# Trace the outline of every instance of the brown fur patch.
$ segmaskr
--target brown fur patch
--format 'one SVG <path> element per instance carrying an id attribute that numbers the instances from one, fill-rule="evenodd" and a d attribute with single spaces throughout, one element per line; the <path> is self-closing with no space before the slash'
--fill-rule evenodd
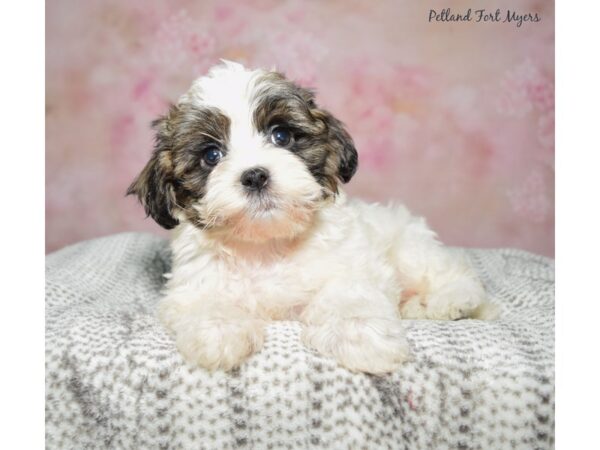
<path id="1" fill-rule="evenodd" d="M 208 176 L 212 168 L 202 162 L 203 153 L 210 146 L 218 146 L 225 155 L 227 150 L 226 145 L 229 138 L 230 120 L 216 108 L 202 107 L 184 104 L 179 106 L 171 106 L 168 114 L 154 121 L 152 125 L 156 132 L 154 152 L 149 162 L 129 188 L 127 194 L 134 194 L 138 196 L 147 213 L 163 227 L 169 229 L 177 225 L 179 221 L 173 216 L 176 209 L 185 213 L 190 220 L 198 221 L 197 213 L 190 207 L 191 203 L 203 197 Z"/>
<path id="2" fill-rule="evenodd" d="M 358 158 L 354 143 L 341 122 L 333 117 L 330 113 L 318 107 L 314 100 L 314 93 L 293 83 L 277 72 L 269 72 L 257 80 L 256 89 L 252 101 L 254 105 L 253 121 L 256 128 L 268 137 L 274 126 L 284 126 L 292 132 L 294 139 L 287 149 L 303 160 L 317 181 L 323 186 L 325 195 L 331 195 L 337 192 L 338 179 L 347 183 L 357 170 Z"/>

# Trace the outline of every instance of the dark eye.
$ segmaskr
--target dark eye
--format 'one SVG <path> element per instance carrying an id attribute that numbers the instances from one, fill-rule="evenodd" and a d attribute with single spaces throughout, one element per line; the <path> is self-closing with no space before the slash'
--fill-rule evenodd
<path id="1" fill-rule="evenodd" d="M 272 130 L 271 135 L 271 140 L 273 144 L 282 147 L 288 146 L 292 139 L 292 134 L 290 130 L 284 127 L 278 126 Z"/>
<path id="2" fill-rule="evenodd" d="M 206 164 L 210 166 L 214 166 L 219 162 L 223 155 L 222 151 L 219 148 L 215 147 L 210 147 L 205 151 L 203 155 L 203 159 Z"/>

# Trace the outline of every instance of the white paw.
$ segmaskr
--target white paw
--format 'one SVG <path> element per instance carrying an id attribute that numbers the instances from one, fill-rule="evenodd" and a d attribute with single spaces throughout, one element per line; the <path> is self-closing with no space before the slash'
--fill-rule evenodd
<path id="1" fill-rule="evenodd" d="M 262 347 L 264 340 L 264 328 L 262 322 L 254 319 L 241 320 L 205 319 L 199 319 L 184 323 L 180 323 L 172 328 L 176 336 L 176 344 L 181 354 L 187 362 L 212 370 L 222 369 L 227 371 L 239 366 L 252 354 Z"/>
<path id="2" fill-rule="evenodd" d="M 313 348 L 323 355 L 333 357 L 343 366 L 353 371 L 375 374 L 382 374 L 395 371 L 409 356 L 409 347 L 399 320 L 391 319 L 369 319 L 339 319 L 319 325 L 310 325 L 305 328 L 302 335 L 303 341 L 307 346 Z"/>
<path id="3" fill-rule="evenodd" d="M 471 317 L 475 317 L 477 313 L 486 302 L 486 297 L 484 289 L 480 282 L 476 279 L 465 277 L 447 283 L 430 292 L 426 302 L 426 314 L 429 319 L 440 320 L 453 320 Z"/>

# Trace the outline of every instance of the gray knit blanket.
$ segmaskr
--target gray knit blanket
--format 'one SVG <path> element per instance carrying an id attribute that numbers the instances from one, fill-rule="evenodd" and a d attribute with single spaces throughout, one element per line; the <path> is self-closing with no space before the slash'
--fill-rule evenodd
<path id="1" fill-rule="evenodd" d="M 554 261 L 519 250 L 466 250 L 494 303 L 502 307 L 502 317 L 495 321 L 405 321 L 413 358 L 395 373 L 380 377 L 349 372 L 331 360 L 305 348 L 300 341 L 300 324 L 291 321 L 269 324 L 265 347 L 234 373 L 210 372 L 184 364 L 172 338 L 153 315 L 170 262 L 167 240 L 145 234 L 127 233 L 79 243 L 46 256 L 46 444 L 49 449 L 389 449 L 545 449 L 554 447 Z"/>

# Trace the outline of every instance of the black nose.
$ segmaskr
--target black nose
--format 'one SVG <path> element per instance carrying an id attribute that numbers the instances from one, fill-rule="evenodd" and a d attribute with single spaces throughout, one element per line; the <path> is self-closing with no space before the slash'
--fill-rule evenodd
<path id="1" fill-rule="evenodd" d="M 247 189 L 251 191 L 259 191 L 266 187 L 268 183 L 269 179 L 269 174 L 268 170 L 262 167 L 257 167 L 246 170 L 242 173 L 241 178 L 241 182 L 243 186 Z"/>

